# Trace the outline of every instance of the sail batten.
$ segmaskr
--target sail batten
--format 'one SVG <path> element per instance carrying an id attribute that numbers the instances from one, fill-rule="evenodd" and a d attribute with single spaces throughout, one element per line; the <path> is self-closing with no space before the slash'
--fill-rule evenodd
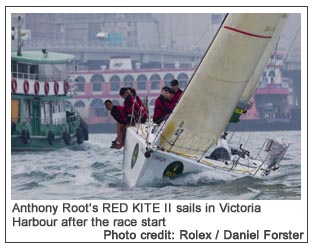
<path id="1" fill-rule="evenodd" d="M 255 70 L 259 65 L 259 61 L 263 60 L 271 54 L 265 51 L 270 49 L 269 43 L 276 34 L 276 28 L 285 14 L 229 14 L 223 24 L 198 68 L 194 74 L 185 92 L 167 122 L 159 138 L 159 145 L 166 150 L 172 150 L 180 154 L 199 155 L 217 142 L 229 121 L 231 115 L 253 75 Z"/>

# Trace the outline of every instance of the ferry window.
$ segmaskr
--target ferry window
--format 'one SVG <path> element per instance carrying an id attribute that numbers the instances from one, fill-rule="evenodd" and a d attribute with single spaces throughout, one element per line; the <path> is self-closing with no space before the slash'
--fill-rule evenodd
<path id="1" fill-rule="evenodd" d="M 71 102 L 67 101 L 66 100 L 63 104 L 64 108 L 63 106 L 64 111 L 71 111 L 72 110 L 72 106 Z"/>
<path id="2" fill-rule="evenodd" d="M 74 105 L 75 108 L 80 108 L 85 107 L 85 105 L 83 101 L 77 101 Z"/>
<path id="3" fill-rule="evenodd" d="M 275 73 L 272 69 L 268 74 L 269 77 L 275 77 Z"/>
<path id="4" fill-rule="evenodd" d="M 101 91 L 102 89 L 102 84 L 100 83 L 93 83 L 93 91 Z"/>
<path id="5" fill-rule="evenodd" d="M 120 87 L 119 88 L 120 84 L 118 83 L 115 82 L 111 83 L 111 91 L 118 91 Z"/>
<path id="6" fill-rule="evenodd" d="M 38 69 L 38 65 L 30 65 L 29 71 L 30 75 L 30 79 L 33 79 L 38 80 L 39 78 Z"/>
<path id="7" fill-rule="evenodd" d="M 276 75 L 274 71 L 272 69 L 268 74 L 269 78 L 272 84 L 274 81 L 274 79 Z"/>
<path id="8" fill-rule="evenodd" d="M 32 104 L 30 100 L 24 100 L 23 103 L 23 110 L 21 110 L 22 114 L 20 115 L 23 117 L 23 121 L 27 122 L 31 122 L 31 118 Z M 34 117 L 32 118 L 37 118 L 38 120 L 38 117 Z"/>
<path id="9" fill-rule="evenodd" d="M 166 74 L 164 77 L 164 82 L 165 86 L 170 86 L 171 81 L 175 78 L 174 77 L 173 75 L 169 73 L 170 74 Z"/>
<path id="10" fill-rule="evenodd" d="M 54 101 L 56 102 L 51 102 L 52 106 L 52 112 L 55 113 L 59 113 L 63 111 L 64 111 L 60 101 Z"/>
<path id="11" fill-rule="evenodd" d="M 139 75 L 137 79 L 137 89 L 140 90 L 146 90 L 147 77 L 144 75 Z"/>
<path id="12" fill-rule="evenodd" d="M 51 124 L 52 118 L 51 106 L 49 102 L 45 102 L 41 104 L 41 123 L 44 124 Z"/>
<path id="13" fill-rule="evenodd" d="M 85 82 L 86 82 L 84 77 L 80 76 L 79 75 L 76 79 L 76 90 L 79 92 L 84 92 L 84 90 Z"/>
<path id="14" fill-rule="evenodd" d="M 56 113 L 61 112 L 59 110 L 59 106 L 57 101 L 53 102 L 52 103 L 52 113 Z"/>
<path id="15" fill-rule="evenodd" d="M 92 100 L 92 101 L 90 105 L 90 110 L 91 116 L 100 117 L 104 117 L 108 115 L 108 113 L 106 109 L 104 108 L 104 104 L 102 100 L 100 99 L 96 99 Z"/>
<path id="16" fill-rule="evenodd" d="M 133 87 L 133 83 L 134 79 L 131 75 L 126 75 L 123 80 L 124 82 L 124 87 Z"/>
<path id="17" fill-rule="evenodd" d="M 15 61 L 11 61 L 11 67 L 12 77 L 17 77 L 17 62 Z"/>
<path id="18" fill-rule="evenodd" d="M 120 88 L 120 81 L 121 81 L 119 77 L 115 75 L 111 77 L 110 82 L 111 87 L 111 91 L 118 91 Z"/>
<path id="19" fill-rule="evenodd" d="M 159 90 L 160 88 L 160 81 L 161 79 L 159 75 L 155 74 L 153 74 L 150 79 L 151 83 L 151 90 Z"/>
<path id="20" fill-rule="evenodd" d="M 20 63 L 18 63 L 17 66 L 18 78 L 20 78 L 29 79 L 29 75 L 28 64 Z"/>
<path id="21" fill-rule="evenodd" d="M 65 102 L 61 101 L 59 102 L 60 106 L 60 112 L 65 112 Z"/>
<path id="22" fill-rule="evenodd" d="M 99 74 L 95 74 L 97 75 L 93 75 L 91 79 L 91 82 L 94 82 L 92 83 L 97 82 L 102 82 L 100 83 L 105 82 L 105 80 L 103 76 Z"/>
<path id="23" fill-rule="evenodd" d="M 184 89 L 187 85 L 188 79 L 189 81 L 187 74 L 183 73 L 182 73 L 178 75 L 177 79 L 179 83 L 179 87 L 182 89 Z"/>
<path id="24" fill-rule="evenodd" d="M 93 87 L 93 91 L 101 91 L 102 89 L 102 83 L 105 81 L 103 76 L 99 74 L 95 74 L 97 75 L 93 75 L 91 79 L 91 82 Z"/>

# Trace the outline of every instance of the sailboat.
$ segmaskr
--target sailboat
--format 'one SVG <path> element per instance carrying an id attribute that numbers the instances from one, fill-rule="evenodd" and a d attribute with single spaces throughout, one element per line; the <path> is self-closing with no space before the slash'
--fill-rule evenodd
<path id="1" fill-rule="evenodd" d="M 288 141 L 273 139 L 266 139 L 255 156 L 252 156 L 248 150 L 241 147 L 233 148 L 228 144 L 225 130 L 229 122 L 238 122 L 241 114 L 247 111 L 250 106 L 249 100 L 256 88 L 262 73 L 283 28 L 287 20 L 287 14 L 281 13 L 246 13 L 242 14 L 227 14 L 218 31 L 186 88 L 184 93 L 168 119 L 158 126 L 151 121 L 144 124 L 138 124 L 127 128 L 124 150 L 123 163 L 123 170 L 125 182 L 131 187 L 149 185 L 154 182 L 166 178 L 176 178 L 182 174 L 195 173 L 203 171 L 212 172 L 226 172 L 234 176 L 266 176 L 274 172 L 279 168 L 279 164 L 290 145 Z"/>

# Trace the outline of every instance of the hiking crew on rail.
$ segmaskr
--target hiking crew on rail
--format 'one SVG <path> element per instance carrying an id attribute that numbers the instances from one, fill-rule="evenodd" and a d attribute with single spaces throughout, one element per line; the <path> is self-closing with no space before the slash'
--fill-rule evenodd
<path id="1" fill-rule="evenodd" d="M 111 114 L 116 121 L 116 127 L 117 137 L 112 143 L 111 148 L 119 149 L 123 147 L 126 133 L 127 126 L 132 126 L 138 123 L 145 123 L 148 118 L 148 111 L 146 107 L 143 103 L 139 96 L 136 95 L 136 89 L 129 87 L 122 87 L 119 92 L 120 96 L 124 99 L 124 106 L 117 105 L 113 105 L 112 100 L 105 100 L 105 108 L 110 111 Z M 171 83 L 172 88 L 165 86 L 162 88 L 160 96 L 156 98 L 154 109 L 153 120 L 154 123 L 159 125 L 162 122 L 168 118 L 181 96 L 183 92 L 178 86 L 178 82 L 175 78 Z"/>

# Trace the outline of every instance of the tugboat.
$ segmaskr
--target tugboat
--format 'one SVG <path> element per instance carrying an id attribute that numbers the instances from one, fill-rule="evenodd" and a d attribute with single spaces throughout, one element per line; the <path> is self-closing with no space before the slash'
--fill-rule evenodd
<path id="1" fill-rule="evenodd" d="M 11 146 L 12 150 L 33 150 L 52 149 L 81 144 L 88 139 L 88 129 L 87 125 L 81 118 L 78 112 L 72 108 L 67 100 L 73 97 L 75 93 L 74 84 L 69 81 L 68 74 L 70 64 L 74 62 L 74 56 L 66 54 L 49 52 L 45 49 L 41 51 L 21 51 L 22 44 L 21 20 L 19 16 L 17 31 L 17 52 L 11 52 Z"/>

